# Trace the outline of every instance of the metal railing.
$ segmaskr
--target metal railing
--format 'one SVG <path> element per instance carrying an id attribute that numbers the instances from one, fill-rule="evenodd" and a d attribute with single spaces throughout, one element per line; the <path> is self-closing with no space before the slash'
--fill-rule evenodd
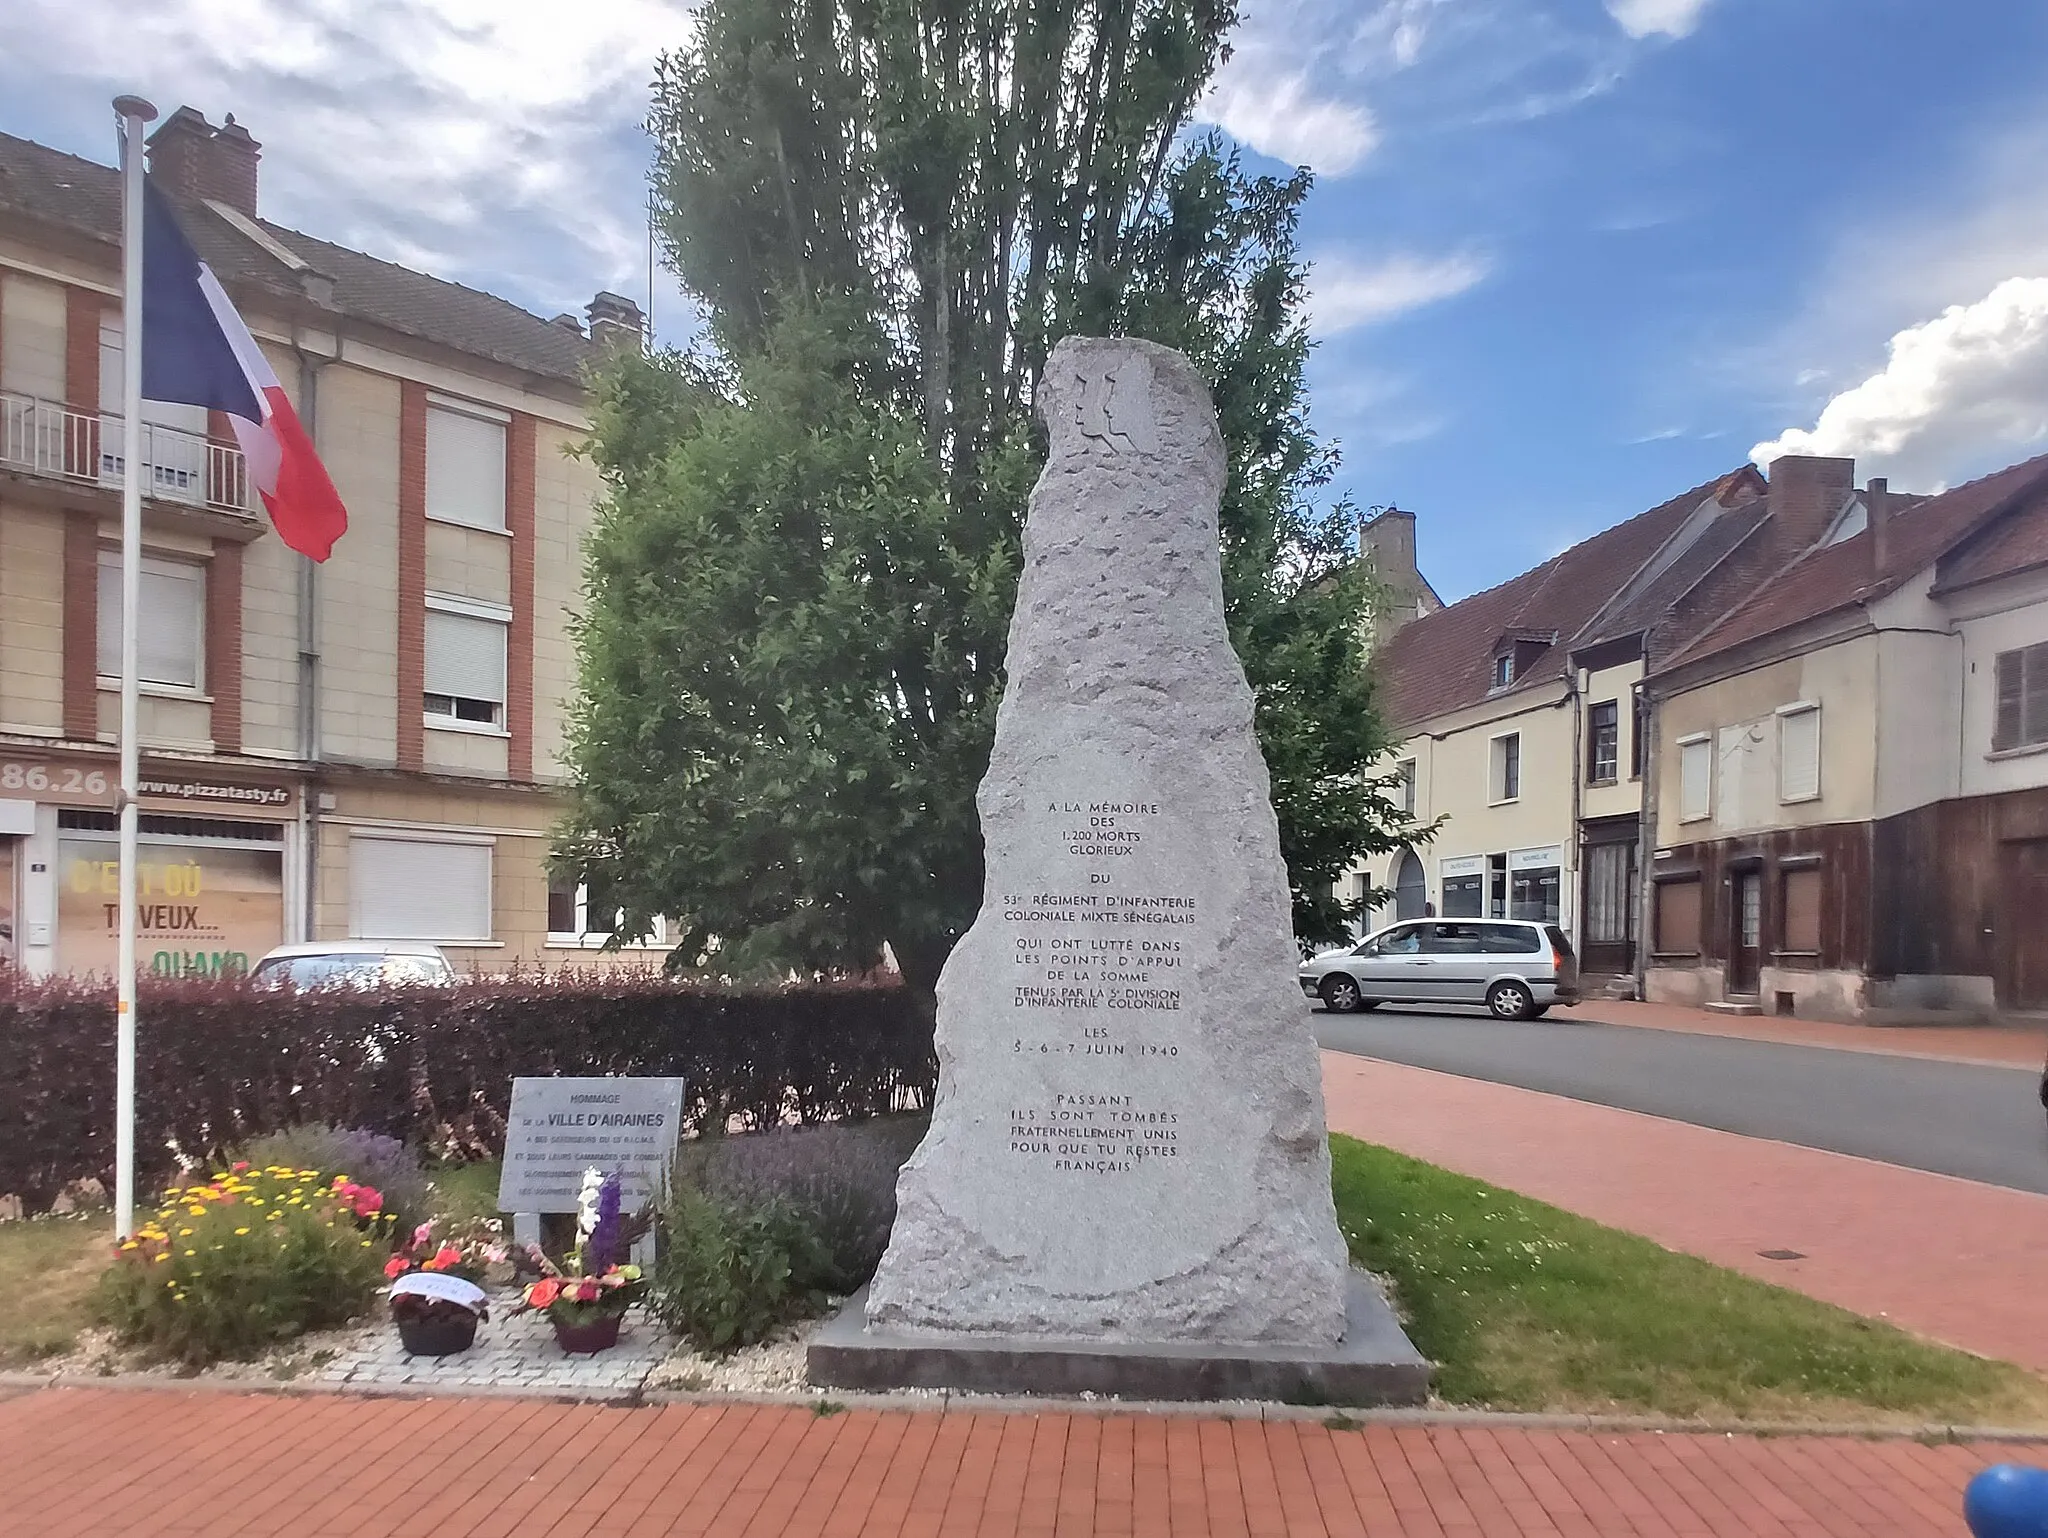
<path id="1" fill-rule="evenodd" d="M 13 392 L 0 392 L 0 468 L 118 489 L 124 473 L 125 425 L 118 417 L 77 411 L 59 402 Z M 140 430 L 145 496 L 228 511 L 246 511 L 251 507 L 245 458 L 235 445 L 162 424 L 144 422 Z"/>

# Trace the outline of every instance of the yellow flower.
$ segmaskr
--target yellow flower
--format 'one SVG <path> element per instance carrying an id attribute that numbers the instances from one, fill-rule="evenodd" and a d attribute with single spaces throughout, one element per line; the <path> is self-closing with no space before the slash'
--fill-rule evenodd
<path id="1" fill-rule="evenodd" d="M 187 1257 L 192 1257 L 196 1255 L 196 1250 L 188 1248 L 183 1251 L 183 1254 Z"/>
<path id="2" fill-rule="evenodd" d="M 203 1216 L 206 1209 L 202 1204 L 195 1203 L 187 1208 L 188 1213 L 197 1216 Z"/>
<path id="3" fill-rule="evenodd" d="M 180 1237 L 187 1237 L 192 1235 L 194 1231 L 191 1227 L 181 1227 L 178 1231 Z"/>
<path id="4" fill-rule="evenodd" d="M 162 1251 L 157 1253 L 152 1257 L 153 1263 L 164 1263 L 169 1259 L 169 1255 L 168 1251 Z"/>
<path id="5" fill-rule="evenodd" d="M 249 1227 L 244 1226 L 236 1228 L 234 1232 L 238 1236 L 247 1236 L 251 1231 Z"/>

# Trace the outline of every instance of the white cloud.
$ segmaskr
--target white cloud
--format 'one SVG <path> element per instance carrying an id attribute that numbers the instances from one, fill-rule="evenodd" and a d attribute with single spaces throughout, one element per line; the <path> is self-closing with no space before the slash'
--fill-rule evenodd
<path id="1" fill-rule="evenodd" d="M 312 234 L 498 291 L 540 309 L 579 309 L 598 287 L 645 291 L 645 143 L 638 135 L 657 53 L 688 38 L 688 6 L 656 0 L 585 0 L 577 6 L 505 5 L 499 0 L 373 0 L 308 5 L 302 0 L 164 0 L 145 6 L 106 0 L 16 0 L 0 65 L 0 98 L 9 101 L 9 127 L 104 160 L 112 160 L 109 98 L 119 90 L 151 96 L 163 114 L 189 103 L 217 122 L 229 110 L 263 143 L 262 212 Z"/>
<path id="2" fill-rule="evenodd" d="M 1485 279 L 1492 267 L 1486 258 L 1469 252 L 1430 257 L 1398 252 L 1373 262 L 1360 262 L 1342 255 L 1328 255 L 1311 263 L 1308 306 L 1316 335 L 1327 338 L 1361 326 L 1373 324 L 1467 291 Z"/>
<path id="3" fill-rule="evenodd" d="M 1709 0 L 1607 0 L 1607 9 L 1628 36 L 1638 38 L 1659 34 L 1681 39 L 1694 31 Z"/>
<path id="4" fill-rule="evenodd" d="M 1916 485 L 1943 484 L 1988 469 L 2048 441 L 2048 277 L 2015 277 L 1999 283 L 1980 301 L 1949 307 L 1933 319 L 1897 332 L 1890 341 L 1886 367 L 1827 401 L 1812 429 L 1793 428 L 1753 449 L 1752 457 L 1759 466 L 1784 453 L 1856 456 L 1871 468 Z"/>
<path id="5" fill-rule="evenodd" d="M 1380 142 L 1374 114 L 1362 104 L 1317 94 L 1304 71 L 1265 73 L 1247 66 L 1226 69 L 1212 86 L 1198 110 L 1199 116 L 1259 153 L 1292 164 L 1309 166 L 1329 176 L 1340 176 L 1356 167 Z"/>

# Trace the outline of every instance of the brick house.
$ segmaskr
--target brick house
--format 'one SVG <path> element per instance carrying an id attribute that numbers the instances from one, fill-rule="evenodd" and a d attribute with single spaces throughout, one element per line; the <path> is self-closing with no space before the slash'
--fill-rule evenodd
<path id="1" fill-rule="evenodd" d="M 294 555 L 269 530 L 224 423 L 191 408 L 147 406 L 140 446 L 120 442 L 119 186 L 113 168 L 0 134 L 0 945 L 32 972 L 86 971 L 112 964 L 119 485 L 126 451 L 146 456 L 143 598 L 143 966 L 160 972 L 231 970 L 283 940 L 350 936 L 439 940 L 461 966 L 579 956 L 601 939 L 603 911 L 575 888 L 550 889 L 544 868 L 558 797 L 581 544 L 600 486 L 594 469 L 566 452 L 586 435 L 586 371 L 608 346 L 640 345 L 641 315 L 632 302 L 601 292 L 589 307 L 589 334 L 575 317 L 539 318 L 499 299 L 270 223 L 258 211 L 259 144 L 231 117 L 220 128 L 182 107 L 150 136 L 151 173 L 247 321 L 311 433 L 350 512 L 351 530 L 322 567 Z"/>
<path id="2" fill-rule="evenodd" d="M 1765 574 L 1713 624 L 1666 658 L 1649 677 L 1658 767 L 1644 816 L 1654 854 L 1644 922 L 1653 940 L 1644 975 L 1650 998 L 1773 1013 L 1895 1023 L 1984 1018 L 2048 1010 L 2048 600 L 2048 456 L 1927 499 L 1899 498 L 1880 480 L 1858 493 L 1850 459 L 1778 461 L 1771 474 L 1797 470 L 1818 533 L 1799 554 Z"/>

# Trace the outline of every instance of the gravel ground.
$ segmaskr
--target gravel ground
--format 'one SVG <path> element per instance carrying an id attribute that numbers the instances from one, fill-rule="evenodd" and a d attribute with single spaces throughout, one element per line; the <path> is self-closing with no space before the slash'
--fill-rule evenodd
<path id="1" fill-rule="evenodd" d="M 110 1330 L 95 1327 L 82 1331 L 72 1352 L 39 1360 L 32 1369 L 37 1373 L 89 1376 L 137 1374 L 167 1378 L 201 1378 L 222 1381 L 288 1381 L 313 1373 L 349 1348 L 363 1334 L 367 1321 L 335 1330 L 312 1332 L 253 1361 L 220 1362 L 200 1372 L 176 1363 L 154 1362 L 117 1342 Z"/>
<path id="2" fill-rule="evenodd" d="M 759 1345 L 722 1356 L 706 1355 L 680 1341 L 665 1361 L 655 1369 L 646 1386 L 651 1389 L 756 1394 L 804 1391 L 809 1386 L 805 1366 L 805 1353 L 808 1342 L 822 1321 L 806 1321 Z"/>

